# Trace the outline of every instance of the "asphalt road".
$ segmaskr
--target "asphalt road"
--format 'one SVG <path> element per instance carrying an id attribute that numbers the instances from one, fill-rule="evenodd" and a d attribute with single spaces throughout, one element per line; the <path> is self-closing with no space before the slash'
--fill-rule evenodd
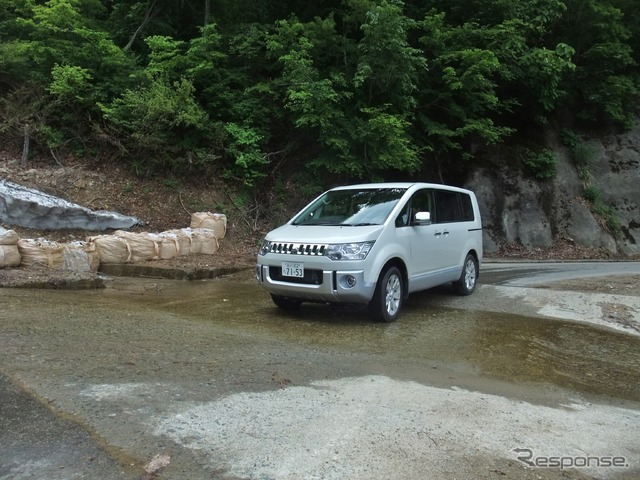
<path id="1" fill-rule="evenodd" d="M 624 287 L 625 279 L 640 275 L 640 263 L 586 263 L 558 264 L 484 264 L 479 290 L 470 297 L 455 297 L 446 287 L 413 295 L 396 324 L 373 324 L 363 310 L 306 304 L 298 314 L 282 314 L 254 283 L 250 272 L 213 280 L 193 282 L 118 278 L 102 290 L 73 291 L 0 290 L 0 479 L 259 478 L 263 479 L 584 478 L 639 479 L 640 455 L 637 438 L 640 426 L 640 297 L 634 289 L 600 293 L 565 289 L 570 282 L 614 278 Z"/>
<path id="2" fill-rule="evenodd" d="M 609 276 L 628 276 L 640 275 L 640 262 L 593 262 L 537 262 L 533 263 L 513 262 L 500 262 L 484 263 L 482 270 L 482 283 L 486 284 L 527 287 L 553 284 L 564 281 L 588 278 L 601 278 Z"/>

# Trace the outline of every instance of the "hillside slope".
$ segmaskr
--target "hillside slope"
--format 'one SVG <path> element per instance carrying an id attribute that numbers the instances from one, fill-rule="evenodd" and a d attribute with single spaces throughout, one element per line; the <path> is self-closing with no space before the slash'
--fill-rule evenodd
<path id="1" fill-rule="evenodd" d="M 253 263 L 258 242 L 263 233 L 247 225 L 245 214 L 233 204 L 233 199 L 222 184 L 178 184 L 160 179 L 145 179 L 134 176 L 117 167 L 90 169 L 83 165 L 52 166 L 35 164 L 26 169 L 20 168 L 16 159 L 4 153 L 0 158 L 0 179 L 6 179 L 18 184 L 39 190 L 93 210 L 108 210 L 135 217 L 143 221 L 145 225 L 133 227 L 131 231 L 161 232 L 190 226 L 192 212 L 213 212 L 227 214 L 228 228 L 225 237 L 220 243 L 220 251 L 210 258 L 195 257 L 176 259 L 173 263 L 209 263 L 213 260 L 221 266 Z M 22 238 L 42 238 L 62 242 L 81 240 L 93 235 L 111 233 L 107 231 L 95 232 L 81 230 L 37 230 L 2 223 L 3 228 L 15 230 Z"/>
<path id="2" fill-rule="evenodd" d="M 160 232 L 189 226 L 192 213 L 206 211 L 226 214 L 228 221 L 227 235 L 220 243 L 220 249 L 213 260 L 216 265 L 253 265 L 259 243 L 271 226 L 250 209 L 243 209 L 234 203 L 234 194 L 223 182 L 212 180 L 207 182 L 179 183 L 169 179 L 137 177 L 117 166 L 108 165 L 92 166 L 79 163 L 62 166 L 44 162 L 34 163 L 25 168 L 20 168 L 18 156 L 0 152 L 0 177 L 27 187 L 33 188 L 94 210 L 108 210 L 139 218 L 144 222 L 143 226 L 132 228 L 132 231 Z M 553 245 L 542 247 L 523 246 L 515 242 L 504 241 L 490 251 L 491 258 L 539 260 L 561 260 L 612 259 L 611 255 L 599 248 L 584 247 L 565 239 L 558 238 Z M 57 241 L 83 240 L 89 236 L 106 232 L 37 230 L 2 224 L 6 228 L 13 229 L 23 238 L 44 238 Z M 204 262 L 210 265 L 212 258 L 183 258 L 173 262 Z"/>

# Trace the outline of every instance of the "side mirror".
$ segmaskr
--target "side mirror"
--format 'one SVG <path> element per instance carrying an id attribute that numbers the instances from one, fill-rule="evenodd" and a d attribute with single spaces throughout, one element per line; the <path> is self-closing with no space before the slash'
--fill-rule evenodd
<path id="1" fill-rule="evenodd" d="M 427 225 L 431 224 L 431 217 L 430 212 L 422 211 L 416 213 L 414 218 L 415 220 L 414 224 L 423 225 Z"/>

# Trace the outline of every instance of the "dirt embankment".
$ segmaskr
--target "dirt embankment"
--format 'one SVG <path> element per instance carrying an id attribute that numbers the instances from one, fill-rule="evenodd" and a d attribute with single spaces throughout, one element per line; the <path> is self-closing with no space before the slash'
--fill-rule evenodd
<path id="1" fill-rule="evenodd" d="M 17 161 L 7 154 L 0 153 L 0 177 L 24 186 L 39 190 L 93 210 L 107 210 L 142 219 L 144 225 L 133 227 L 130 231 L 159 233 L 169 230 L 189 227 L 192 213 L 205 211 L 227 214 L 228 226 L 225 237 L 220 240 L 220 248 L 215 255 L 190 255 L 168 260 L 153 261 L 153 267 L 168 270 L 181 269 L 187 271 L 238 268 L 247 268 L 253 265 L 258 243 L 266 227 L 262 228 L 249 217 L 249 213 L 237 207 L 224 185 L 212 179 L 208 181 L 200 179 L 191 183 L 180 183 L 158 178 L 142 178 L 131 175 L 117 166 L 102 165 L 92 169 L 83 164 L 58 166 L 32 164 L 29 168 L 20 168 Z M 94 274 L 64 271 L 45 268 L 0 268 L 0 286 L 37 286 L 51 288 L 64 288 L 74 285 L 84 288 L 103 285 L 104 281 Z M 95 232 L 80 230 L 40 230 L 0 223 L 3 228 L 16 231 L 20 238 L 31 239 L 44 239 L 61 243 L 83 240 L 90 236 L 113 233 L 108 231 Z"/>

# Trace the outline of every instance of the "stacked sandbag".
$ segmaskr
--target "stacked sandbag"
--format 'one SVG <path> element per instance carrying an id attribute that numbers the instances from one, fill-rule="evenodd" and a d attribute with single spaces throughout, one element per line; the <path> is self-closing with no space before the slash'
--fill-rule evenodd
<path id="1" fill-rule="evenodd" d="M 162 260 L 171 259 L 181 255 L 180 251 L 181 247 L 176 235 L 168 234 L 166 231 L 161 233 L 146 233 L 158 246 L 158 258 Z"/>
<path id="2" fill-rule="evenodd" d="M 197 238 L 200 246 L 200 254 L 210 255 L 215 254 L 219 248 L 219 241 L 214 229 L 204 228 L 192 228 L 192 235 Z"/>
<path id="3" fill-rule="evenodd" d="M 184 256 L 201 254 L 210 255 L 216 253 L 219 248 L 219 242 L 214 230 L 205 228 L 189 228 L 169 230 L 158 234 L 163 240 L 163 242 L 172 242 L 175 244 L 178 256 Z"/>
<path id="4" fill-rule="evenodd" d="M 149 233 L 145 232 L 137 233 L 118 230 L 112 236 L 104 235 L 89 237 L 87 240 L 96 244 L 102 263 L 130 263 L 163 259 L 169 259 L 181 256 L 204 254 L 210 255 L 216 253 L 219 248 L 219 242 L 213 230 L 200 228 L 183 228 L 157 233 Z"/>
<path id="5" fill-rule="evenodd" d="M 148 233 L 137 233 L 118 230 L 112 235 L 102 235 L 87 237 L 87 241 L 95 244 L 100 256 L 100 263 L 113 264 L 131 263 L 152 260 L 160 259 L 160 248 L 161 240 Z"/>
<path id="6" fill-rule="evenodd" d="M 63 256 L 62 258 L 63 247 L 57 242 L 44 239 L 19 239 L 18 246 L 21 257 L 20 267 L 39 267 L 60 269 L 63 263 Z"/>
<path id="7" fill-rule="evenodd" d="M 85 242 L 73 242 L 65 244 L 43 239 L 32 240 L 28 239 L 22 240 L 12 231 L 0 230 L 0 267 L 8 266 L 41 267 L 57 269 L 84 271 L 97 271 L 100 263 L 109 264 L 120 264 L 165 259 L 198 254 L 211 255 L 219 250 L 219 239 L 226 234 L 226 215 L 206 213 L 194 214 L 191 223 L 205 225 L 212 228 L 193 227 L 171 230 L 160 233 L 137 233 L 120 230 L 115 231 L 112 235 L 100 235 L 87 237 Z"/>
<path id="8" fill-rule="evenodd" d="M 21 239 L 17 242 L 20 255 L 20 267 L 41 267 L 60 270 L 77 271 L 97 271 L 100 261 L 100 257 L 94 243 L 80 241 L 67 243 L 60 243 L 44 239 Z"/>
<path id="9" fill-rule="evenodd" d="M 137 233 L 118 230 L 114 232 L 114 236 L 118 237 L 128 242 L 130 254 L 127 261 L 134 262 L 156 260 L 160 258 L 160 248 L 161 240 L 154 236 L 145 232 Z"/>
<path id="10" fill-rule="evenodd" d="M 7 230 L 0 226 L 0 268 L 15 267 L 19 266 L 21 259 L 19 249 L 17 244 L 20 239 L 17 233 L 13 230 Z"/>
<path id="11" fill-rule="evenodd" d="M 217 239 L 221 239 L 225 237 L 227 226 L 227 219 L 226 215 L 220 213 L 202 212 L 196 212 L 191 215 L 191 222 L 190 227 L 195 229 L 200 228 L 213 230 Z"/>
<path id="12" fill-rule="evenodd" d="M 119 264 L 131 262 L 131 253 L 129 243 L 123 238 L 112 235 L 100 235 L 96 236 L 87 237 L 87 242 L 94 243 L 99 254 L 100 263 L 109 264 Z"/>
<path id="13" fill-rule="evenodd" d="M 170 238 L 174 239 L 178 246 L 179 255 L 182 256 L 194 255 L 202 253 L 202 236 L 195 233 L 197 229 L 187 228 L 169 230 L 162 233 L 162 235 L 168 236 Z"/>

